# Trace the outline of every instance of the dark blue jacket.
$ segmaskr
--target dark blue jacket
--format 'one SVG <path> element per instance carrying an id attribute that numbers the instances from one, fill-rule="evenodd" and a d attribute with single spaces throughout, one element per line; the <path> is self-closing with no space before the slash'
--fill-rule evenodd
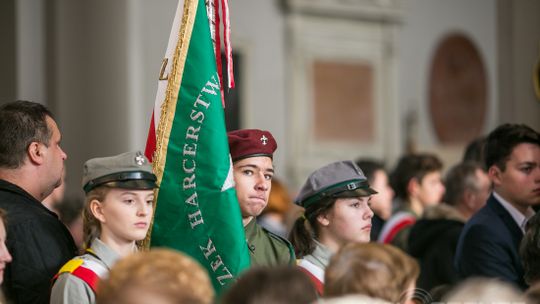
<path id="1" fill-rule="evenodd" d="M 523 289 L 528 288 L 523 278 L 524 271 L 518 251 L 523 234 L 521 230 L 509 213 L 492 194 L 488 200 L 486 205 L 475 214 L 466 224 L 459 238 L 455 259 L 455 265 L 461 277 L 466 278 L 475 276 L 492 277 L 499 278 L 512 283 Z"/>

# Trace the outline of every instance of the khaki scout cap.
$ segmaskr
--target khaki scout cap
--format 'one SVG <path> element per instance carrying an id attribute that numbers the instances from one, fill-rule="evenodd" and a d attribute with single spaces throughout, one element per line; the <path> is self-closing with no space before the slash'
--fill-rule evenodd
<path id="1" fill-rule="evenodd" d="M 295 201 L 296 204 L 305 207 L 324 198 L 362 197 L 378 193 L 370 187 L 366 177 L 360 168 L 352 161 L 340 161 L 332 163 L 314 171 L 308 178 L 306 182 L 301 189 Z"/>
<path id="2" fill-rule="evenodd" d="M 135 151 L 109 157 L 95 158 L 89 160 L 84 164 L 83 171 L 82 185 L 86 194 L 96 187 L 106 184 L 111 187 L 129 189 L 152 189 L 157 187 L 156 182 L 156 176 L 152 173 L 152 168 L 147 158 L 139 151 Z"/>

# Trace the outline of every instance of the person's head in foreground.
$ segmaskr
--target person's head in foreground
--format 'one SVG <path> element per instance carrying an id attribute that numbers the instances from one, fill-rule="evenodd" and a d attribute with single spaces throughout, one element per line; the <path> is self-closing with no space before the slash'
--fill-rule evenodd
<path id="1" fill-rule="evenodd" d="M 527 302 L 523 294 L 512 284 L 497 279 L 481 278 L 471 278 L 462 282 L 455 288 L 449 292 L 447 294 L 443 299 L 443 303 L 516 303 L 527 303 Z"/>
<path id="2" fill-rule="evenodd" d="M 116 263 L 109 273 L 109 277 L 99 283 L 96 301 L 100 304 L 141 304 L 145 303 L 160 304 L 209 304 L 214 302 L 214 291 L 207 273 L 195 260 L 179 252 L 166 249 L 154 249 L 146 252 L 140 252 L 130 255 Z"/>
<path id="3" fill-rule="evenodd" d="M 280 266 L 278 267 L 263 267 L 253 268 L 243 274 L 224 296 L 221 303 L 224 304 L 257 304 L 261 303 L 272 304 L 304 304 L 313 303 L 317 298 L 314 287 L 306 274 L 296 267 L 286 266 Z"/>
<path id="4" fill-rule="evenodd" d="M 352 243 L 343 247 L 332 257 L 326 270 L 324 291 L 325 297 L 330 298 L 352 295 L 360 295 L 370 298 L 392 303 L 411 303 L 416 281 L 419 274 L 419 266 L 415 260 L 394 246 L 376 243 Z"/>

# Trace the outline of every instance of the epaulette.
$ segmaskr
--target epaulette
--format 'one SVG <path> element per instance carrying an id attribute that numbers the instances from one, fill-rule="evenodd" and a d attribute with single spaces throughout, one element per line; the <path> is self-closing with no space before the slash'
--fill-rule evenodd
<path id="1" fill-rule="evenodd" d="M 97 262 L 90 260 L 79 258 L 74 258 L 66 263 L 53 278 L 53 284 L 61 274 L 65 273 L 69 273 L 82 280 L 92 289 L 95 294 L 97 287 L 98 281 L 105 276 L 108 272 L 107 268 Z"/>
<path id="2" fill-rule="evenodd" d="M 291 258 L 291 264 L 295 264 L 296 259 L 295 255 L 294 248 L 288 239 L 276 234 L 261 226 L 261 227 L 269 236 L 282 242 L 288 247 L 290 256 Z"/>

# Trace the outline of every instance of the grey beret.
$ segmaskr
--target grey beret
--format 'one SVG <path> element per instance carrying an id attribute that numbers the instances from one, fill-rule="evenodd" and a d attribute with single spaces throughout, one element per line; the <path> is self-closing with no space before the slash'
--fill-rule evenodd
<path id="1" fill-rule="evenodd" d="M 311 174 L 301 189 L 295 201 L 295 203 L 303 207 L 306 207 L 324 198 L 355 197 L 367 196 L 378 193 L 370 187 L 366 177 L 360 168 L 351 160 L 335 162 L 318 169 Z"/>
<path id="2" fill-rule="evenodd" d="M 82 185 L 85 192 L 87 193 L 98 186 L 106 184 L 112 187 L 130 189 L 152 189 L 157 187 L 156 182 L 156 176 L 152 173 L 152 168 L 147 158 L 139 151 L 135 151 L 109 157 L 95 158 L 86 161 L 83 168 L 83 172 Z"/>

